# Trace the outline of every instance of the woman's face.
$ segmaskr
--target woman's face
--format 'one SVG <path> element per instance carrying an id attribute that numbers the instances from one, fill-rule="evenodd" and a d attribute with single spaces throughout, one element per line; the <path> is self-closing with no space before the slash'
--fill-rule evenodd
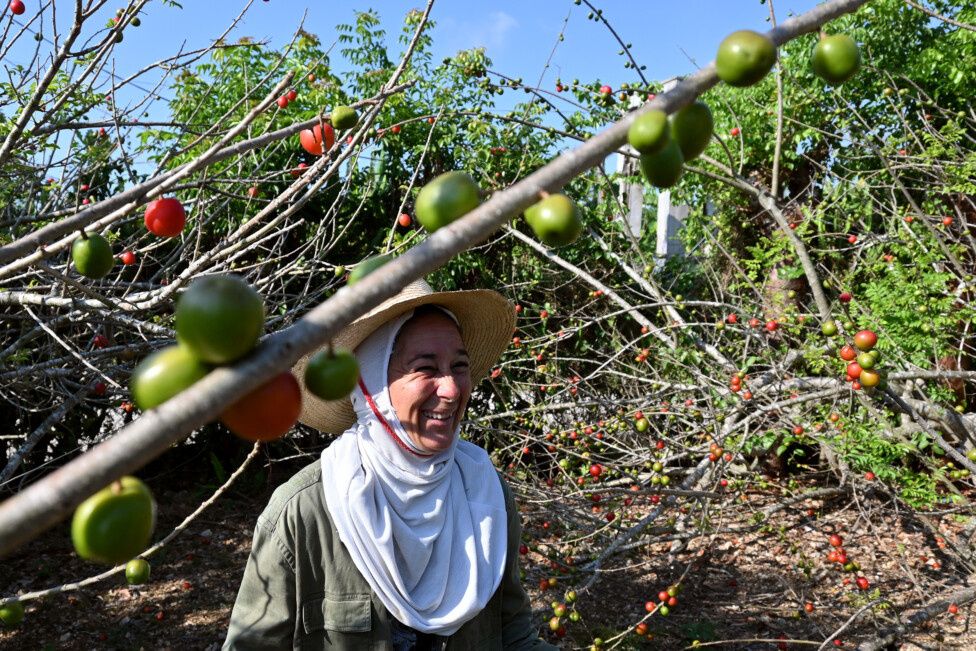
<path id="1" fill-rule="evenodd" d="M 398 334 L 388 369 L 388 386 L 392 405 L 408 436 L 425 453 L 431 454 L 450 448 L 471 392 L 469 358 L 456 325 L 447 315 L 434 313 L 426 313 L 411 319 L 403 326 Z"/>

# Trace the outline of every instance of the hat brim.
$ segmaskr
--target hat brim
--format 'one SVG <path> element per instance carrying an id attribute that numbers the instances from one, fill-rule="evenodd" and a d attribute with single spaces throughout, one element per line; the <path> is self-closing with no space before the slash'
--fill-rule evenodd
<path id="1" fill-rule="evenodd" d="M 514 331 L 516 314 L 514 306 L 497 292 L 489 290 L 472 290 L 434 293 L 425 282 L 421 281 L 410 285 L 399 294 L 349 325 L 332 340 L 334 347 L 353 350 L 382 324 L 406 312 L 423 305 L 438 305 L 450 310 L 457 319 L 465 347 L 469 355 L 472 387 L 485 378 L 509 344 Z M 299 419 L 302 423 L 328 433 L 339 434 L 345 431 L 357 421 L 350 398 L 333 401 L 322 400 L 308 391 L 304 381 L 305 368 L 309 360 L 317 351 L 313 351 L 300 359 L 293 368 L 293 373 L 298 380 L 302 391 L 302 410 Z"/>

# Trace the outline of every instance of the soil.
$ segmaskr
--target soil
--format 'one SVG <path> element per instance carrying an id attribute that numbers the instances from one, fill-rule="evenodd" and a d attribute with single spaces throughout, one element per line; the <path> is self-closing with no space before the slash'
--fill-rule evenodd
<path id="1" fill-rule="evenodd" d="M 564 618 L 565 636 L 550 631 L 551 603 L 592 575 L 552 566 L 543 552 L 551 542 L 565 549 L 572 532 L 558 532 L 553 513 L 523 507 L 524 532 L 537 547 L 521 559 L 542 637 L 564 649 L 589 648 L 596 636 L 604 638 L 604 649 L 682 649 L 698 641 L 700 649 L 817 649 L 836 632 L 843 648 L 854 648 L 927 604 L 935 604 L 936 616 L 922 626 L 913 626 L 886 649 L 976 649 L 970 597 L 958 603 L 958 615 L 946 612 L 952 595 L 970 586 L 972 571 L 952 550 L 959 543 L 968 552 L 963 513 L 913 514 L 881 488 L 863 484 L 854 495 L 804 500 L 777 512 L 751 530 L 721 533 L 722 529 L 755 525 L 754 513 L 802 491 L 824 488 L 825 477 L 768 481 L 765 488 L 732 497 L 711 515 L 712 532 L 690 538 L 683 550 L 673 550 L 670 542 L 645 543 L 607 559 L 596 580 L 568 606 L 580 612 L 578 622 Z M 5 650 L 142 649 L 219 650 L 248 553 L 255 520 L 275 488 L 304 462 L 276 466 L 270 480 L 244 478 L 150 560 L 153 575 L 145 586 L 128 586 L 122 573 L 78 589 L 66 590 L 26 602 L 26 618 L 16 629 L 0 629 L 0 648 Z M 6 557 L 0 567 L 0 596 L 5 597 L 74 583 L 104 570 L 79 559 L 73 551 L 66 522 Z M 158 532 L 170 532 L 214 490 L 169 490 L 151 484 L 160 506 Z M 830 534 L 840 534 L 849 559 L 860 564 L 860 572 L 845 572 L 839 564 L 827 562 Z M 646 605 L 680 579 L 683 587 L 668 615 L 649 614 Z M 636 493 L 634 503 L 610 526 L 627 528 L 650 507 L 648 498 Z M 540 580 L 558 576 L 556 587 L 540 590 Z M 648 628 L 645 636 L 636 635 L 633 627 L 643 619 Z M 864 576 L 870 584 L 866 591 L 855 586 L 856 576 Z M 605 521 L 605 512 L 596 507 L 593 521 Z M 838 648 L 832 640 L 822 648 Z"/>

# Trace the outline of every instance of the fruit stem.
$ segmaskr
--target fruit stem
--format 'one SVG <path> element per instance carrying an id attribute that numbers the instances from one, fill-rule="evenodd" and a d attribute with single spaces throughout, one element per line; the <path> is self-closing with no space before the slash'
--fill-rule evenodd
<path id="1" fill-rule="evenodd" d="M 550 195 L 551 194 L 544 190 L 540 190 L 538 194 L 541 200 L 545 200 L 545 199 L 549 198 Z"/>
<path id="2" fill-rule="evenodd" d="M 335 357 L 333 345 L 333 342 L 330 340 L 328 343 L 327 353 L 329 358 L 331 359 Z"/>
<path id="3" fill-rule="evenodd" d="M 111 489 L 114 494 L 119 494 L 122 492 L 123 488 L 122 484 L 120 480 L 114 480 L 111 485 Z"/>
<path id="4" fill-rule="evenodd" d="M 821 28 L 820 30 L 819 28 L 819 38 L 822 39 L 826 38 L 827 36 L 826 32 Z"/>
<path id="5" fill-rule="evenodd" d="M 87 233 L 82 229 L 79 230 L 80 236 L 83 240 L 87 241 L 88 239 Z"/>

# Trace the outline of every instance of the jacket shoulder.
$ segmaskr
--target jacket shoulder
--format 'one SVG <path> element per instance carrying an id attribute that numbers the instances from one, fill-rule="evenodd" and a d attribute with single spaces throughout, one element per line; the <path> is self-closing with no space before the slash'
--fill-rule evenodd
<path id="1" fill-rule="evenodd" d="M 302 469 L 275 490 L 267 506 L 259 517 L 259 523 L 270 530 L 274 530 L 280 521 L 284 511 L 295 508 L 301 511 L 308 505 L 324 508 L 324 493 L 321 485 L 322 477 L 321 460 L 317 459 Z"/>

